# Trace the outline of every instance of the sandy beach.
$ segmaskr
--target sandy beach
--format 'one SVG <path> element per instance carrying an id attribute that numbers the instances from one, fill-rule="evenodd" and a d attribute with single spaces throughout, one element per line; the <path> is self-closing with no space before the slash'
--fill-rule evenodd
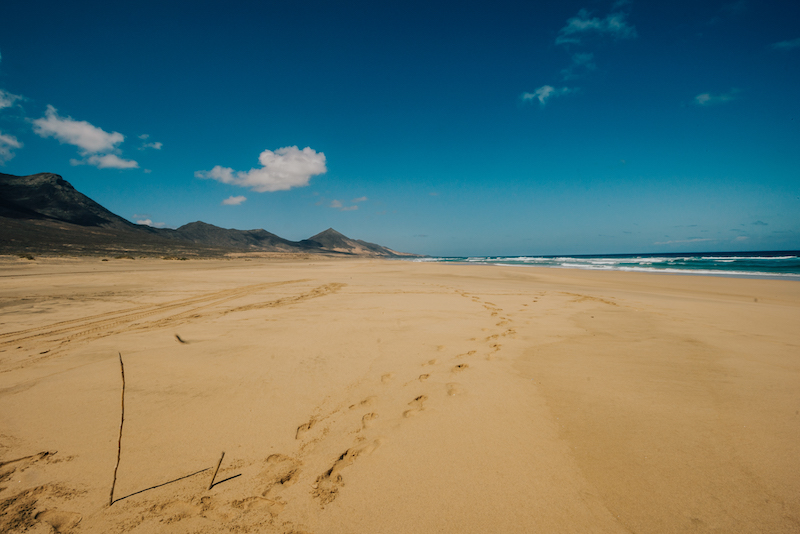
<path id="1" fill-rule="evenodd" d="M 0 532 L 222 533 L 751 532 L 799 532 L 800 523 L 800 283 L 788 281 L 373 260 L 253 259 L 171 261 L 156 259 L 0 259 Z M 124 420 L 113 504 L 108 506 L 118 451 L 122 404 L 121 358 L 125 365 Z"/>

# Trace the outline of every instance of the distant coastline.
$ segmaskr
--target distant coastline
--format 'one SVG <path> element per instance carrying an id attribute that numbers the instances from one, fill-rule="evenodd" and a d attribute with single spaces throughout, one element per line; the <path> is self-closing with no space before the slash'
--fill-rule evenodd
<path id="1" fill-rule="evenodd" d="M 533 266 L 574 269 L 692 275 L 721 276 L 749 278 L 770 278 L 800 281 L 800 250 L 784 251 L 710 252 L 630 254 L 584 255 L 558 255 L 439 257 L 416 258 L 411 261 L 443 263 L 460 263 L 480 265 Z"/>

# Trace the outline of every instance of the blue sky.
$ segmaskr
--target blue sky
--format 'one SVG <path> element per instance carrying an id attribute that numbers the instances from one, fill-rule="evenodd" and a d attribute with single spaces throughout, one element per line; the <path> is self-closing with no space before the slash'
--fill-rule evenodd
<path id="1" fill-rule="evenodd" d="M 129 220 L 174 227 L 197 220 L 238 229 L 262 228 L 289 239 L 303 239 L 331 226 L 345 234 L 406 251 L 436 255 L 504 255 L 800 249 L 800 4 L 795 1 L 740 1 L 378 2 L 47 2 L 5 2 L 0 13 L 0 172 L 20 175 L 55 171 L 96 201 Z"/>

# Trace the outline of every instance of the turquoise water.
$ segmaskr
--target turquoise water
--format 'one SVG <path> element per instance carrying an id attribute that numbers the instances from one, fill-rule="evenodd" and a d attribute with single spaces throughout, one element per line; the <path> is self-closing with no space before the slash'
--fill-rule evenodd
<path id="1" fill-rule="evenodd" d="M 434 262 L 454 262 L 476 264 L 503 265 L 530 265 L 557 268 L 568 268 L 590 270 L 609 270 L 643 272 L 734 276 L 743 277 L 763 277 L 800 280 L 800 251 L 759 251 L 761 252 L 637 254 L 555 256 L 509 256 L 435 257 L 421 258 L 413 261 Z"/>

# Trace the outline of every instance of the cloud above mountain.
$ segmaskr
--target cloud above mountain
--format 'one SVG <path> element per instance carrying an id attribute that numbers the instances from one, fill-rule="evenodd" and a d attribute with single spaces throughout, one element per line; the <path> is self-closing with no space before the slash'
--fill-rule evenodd
<path id="1" fill-rule="evenodd" d="M 43 138 L 53 137 L 63 144 L 68 144 L 77 147 L 84 160 L 70 160 L 73 165 L 87 164 L 96 166 L 100 168 L 114 168 L 121 169 L 138 168 L 138 162 L 131 160 L 125 160 L 117 155 L 120 151 L 118 147 L 124 140 L 125 136 L 118 132 L 110 133 L 85 121 L 78 121 L 71 118 L 59 116 L 56 108 L 48 104 L 44 117 L 32 121 L 35 133 Z"/>
<path id="2" fill-rule="evenodd" d="M 4 165 L 8 161 L 12 159 L 15 155 L 14 150 L 22 147 L 22 143 L 18 141 L 16 137 L 4 134 L 0 131 L 0 165 Z"/>
<path id="3" fill-rule="evenodd" d="M 211 179 L 224 183 L 248 188 L 257 192 L 271 192 L 287 190 L 308 185 L 311 177 L 327 172 L 325 155 L 308 147 L 301 150 L 296 146 L 278 148 L 276 151 L 264 150 L 259 156 L 260 168 L 255 168 L 248 171 L 235 171 L 231 168 L 217 165 L 208 171 L 195 171 L 195 177 L 202 179 Z"/>

